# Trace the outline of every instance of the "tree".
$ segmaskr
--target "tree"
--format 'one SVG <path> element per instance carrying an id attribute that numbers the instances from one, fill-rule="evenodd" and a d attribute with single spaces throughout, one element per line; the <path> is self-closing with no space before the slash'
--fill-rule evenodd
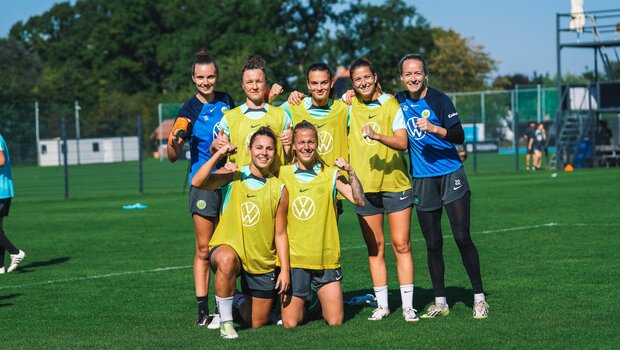
<path id="1" fill-rule="evenodd" d="M 490 55 L 484 52 L 482 46 L 473 44 L 467 39 L 462 37 L 457 33 L 451 30 L 446 30 L 439 28 L 432 29 L 432 35 L 435 46 L 428 56 L 429 70 L 429 78 L 431 85 L 445 91 L 470 91 L 481 90 L 485 88 L 485 82 L 491 72 L 495 70 L 496 62 Z"/>
<path id="2" fill-rule="evenodd" d="M 396 91 L 401 88 L 398 62 L 403 56 L 409 53 L 415 53 L 428 54 L 434 47 L 430 28 L 424 17 L 419 14 L 414 6 L 408 5 L 402 0 L 389 0 L 379 5 L 368 4 L 358 1 L 336 16 L 337 30 L 334 38 L 328 41 L 325 50 L 331 54 L 329 59 L 339 64 L 347 65 L 358 57 L 366 56 L 378 70 L 380 83 L 385 91 Z"/>

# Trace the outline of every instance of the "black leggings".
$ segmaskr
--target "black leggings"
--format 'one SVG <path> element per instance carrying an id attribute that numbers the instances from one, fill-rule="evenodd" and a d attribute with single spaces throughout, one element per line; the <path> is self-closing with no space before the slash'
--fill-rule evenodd
<path id="1" fill-rule="evenodd" d="M 0 268 L 4 266 L 5 250 L 5 249 L 9 251 L 9 253 L 14 255 L 19 253 L 19 251 L 11 242 L 5 234 L 3 230 L 0 227 Z"/>
<path id="2" fill-rule="evenodd" d="M 479 258 L 477 250 L 471 238 L 470 229 L 470 198 L 471 194 L 467 193 L 466 195 L 459 199 L 444 206 L 445 207 L 450 223 L 453 235 L 459 249 L 462 260 L 469 277 L 474 293 L 483 293 L 483 289 L 480 268 Z M 416 211 L 421 229 L 427 245 L 427 251 L 428 265 L 435 297 L 446 297 L 444 276 L 445 268 L 443 256 L 443 239 L 441 226 L 442 208 L 432 211 Z"/>

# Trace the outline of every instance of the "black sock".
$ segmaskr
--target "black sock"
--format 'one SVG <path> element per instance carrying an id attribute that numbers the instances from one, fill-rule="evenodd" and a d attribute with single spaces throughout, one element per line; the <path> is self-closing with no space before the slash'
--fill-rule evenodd
<path id="1" fill-rule="evenodd" d="M 5 250 L 4 248 L 0 246 L 0 268 L 3 268 L 4 266 L 5 254 Z"/>
<path id="2" fill-rule="evenodd" d="M 0 247 L 2 247 L 6 249 L 10 254 L 15 255 L 19 253 L 19 251 L 12 243 L 5 234 L 4 230 L 0 230 Z"/>
<path id="3" fill-rule="evenodd" d="M 208 296 L 203 296 L 201 297 L 196 297 L 197 304 L 198 310 L 199 315 L 208 315 Z"/>

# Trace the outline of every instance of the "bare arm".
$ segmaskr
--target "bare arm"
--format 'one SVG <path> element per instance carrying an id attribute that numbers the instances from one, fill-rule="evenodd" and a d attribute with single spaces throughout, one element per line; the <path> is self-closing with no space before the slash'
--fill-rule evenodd
<path id="1" fill-rule="evenodd" d="M 5 151 L 0 150 L 0 167 L 2 167 L 6 165 L 6 158 L 4 152 Z"/>
<path id="2" fill-rule="evenodd" d="M 216 189 L 231 182 L 233 177 L 234 170 L 227 167 L 225 167 L 212 174 L 213 169 L 221 159 L 236 152 L 236 147 L 230 143 L 225 146 L 220 148 L 208 161 L 199 168 L 192 178 L 192 186 L 194 187 L 206 189 Z"/>
<path id="3" fill-rule="evenodd" d="M 354 171 L 350 165 L 345 159 L 341 157 L 335 160 L 335 164 L 337 167 L 348 172 L 350 180 L 348 181 L 344 175 L 339 174 L 336 180 L 336 189 L 348 200 L 352 203 L 357 206 L 364 206 L 365 204 L 363 187 L 362 186 Z"/>
<path id="4" fill-rule="evenodd" d="M 274 238 L 275 242 L 277 255 L 281 265 L 281 270 L 276 282 L 275 288 L 278 290 L 278 294 L 282 295 L 289 289 L 290 281 L 289 245 L 288 241 L 287 228 L 288 196 L 288 192 L 285 187 L 282 191 L 282 195 L 277 209 L 275 221 L 275 234 Z"/>
<path id="5" fill-rule="evenodd" d="M 393 132 L 393 136 L 389 136 L 377 133 L 372 128 L 368 123 L 362 129 L 362 135 L 371 139 L 379 142 L 395 150 L 402 151 L 406 150 L 408 143 L 407 134 L 406 129 L 398 129 Z"/>

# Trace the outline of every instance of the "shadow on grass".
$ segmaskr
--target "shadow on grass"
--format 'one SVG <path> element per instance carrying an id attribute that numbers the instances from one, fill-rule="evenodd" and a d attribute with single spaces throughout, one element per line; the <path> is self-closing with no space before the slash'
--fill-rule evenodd
<path id="1" fill-rule="evenodd" d="M 22 295 L 23 294 L 17 294 L 13 293 L 15 294 L 4 295 L 0 295 L 0 301 L 6 300 L 18 297 Z M 11 306 L 14 304 L 10 303 L 0 303 L 0 308 L 5 307 Z"/>
<path id="2" fill-rule="evenodd" d="M 24 265 L 20 266 L 19 271 L 23 273 L 26 273 L 33 272 L 33 269 L 43 267 L 55 265 L 64 263 L 71 259 L 69 258 L 71 257 L 58 257 L 60 258 L 56 258 L 50 259 L 46 261 L 37 261 Z"/>

